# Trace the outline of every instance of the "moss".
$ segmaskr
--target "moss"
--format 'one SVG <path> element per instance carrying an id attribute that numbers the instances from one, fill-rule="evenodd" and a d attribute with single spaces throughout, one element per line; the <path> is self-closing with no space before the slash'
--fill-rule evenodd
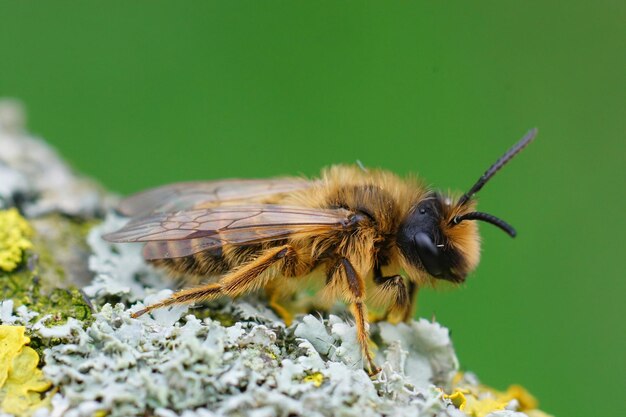
<path id="1" fill-rule="evenodd" d="M 207 313 L 206 316 L 218 322 L 223 326 L 226 327 L 231 327 L 238 321 L 231 315 L 218 312 L 213 312 L 207 309 Z"/>
<path id="2" fill-rule="evenodd" d="M 64 324 L 70 316 L 82 321 L 90 321 L 92 308 L 81 292 L 76 287 L 64 288 L 56 288 L 50 291 L 42 290 L 41 280 L 32 270 L 22 266 L 17 272 L 0 274 L 0 293 L 3 299 L 12 299 L 16 307 L 23 305 L 32 311 L 45 315 L 52 315 L 47 324 L 54 325 Z"/>
<path id="3" fill-rule="evenodd" d="M 215 301 L 210 301 L 204 304 L 199 304 L 203 308 L 197 308 L 193 310 L 193 314 L 196 318 L 201 319 L 208 318 L 217 322 L 226 327 L 230 327 L 236 324 L 240 320 L 235 315 L 225 312 L 223 308 L 229 301 L 227 300 L 213 300 Z M 115 303 L 108 301 L 112 304 L 116 304 Z"/>
<path id="4" fill-rule="evenodd" d="M 0 325 L 0 411 L 20 416 L 27 416 L 37 409 L 50 405 L 51 391 L 46 395 L 42 395 L 51 389 L 51 383 L 45 379 L 41 370 L 37 368 L 39 361 L 39 357 L 36 351 L 30 347 L 26 346 L 30 340 L 25 334 L 25 328 L 21 326 L 6 326 Z"/>
<path id="5" fill-rule="evenodd" d="M 21 216 L 15 208 L 7 210 L 0 210 L 0 270 L 10 272 L 17 268 L 21 263 L 23 259 L 23 255 L 26 250 L 32 248 L 33 245 L 30 239 L 33 234 L 32 228 L 26 220 Z"/>

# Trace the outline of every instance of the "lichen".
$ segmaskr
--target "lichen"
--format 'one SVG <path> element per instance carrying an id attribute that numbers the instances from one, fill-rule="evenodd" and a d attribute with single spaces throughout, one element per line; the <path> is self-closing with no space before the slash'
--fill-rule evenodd
<path id="1" fill-rule="evenodd" d="M 48 224 L 48 216 L 35 220 L 36 228 L 22 217 L 16 209 L 0 211 L 0 298 L 6 300 L 12 300 L 16 307 L 25 306 L 31 311 L 42 315 L 49 315 L 49 324 L 54 325 L 64 324 L 70 316 L 89 323 L 92 307 L 79 289 L 68 282 L 63 282 L 58 279 L 58 275 L 65 275 L 67 271 L 60 261 L 61 255 L 56 256 L 56 253 L 64 248 L 60 240 L 72 242 L 80 241 L 81 237 L 76 235 L 82 229 L 77 224 L 72 231 L 62 229 L 71 227 L 64 223 L 58 223 L 55 227 L 57 236 L 53 238 L 50 231 L 42 232 L 43 224 Z M 65 251 L 79 253 L 78 242 L 66 247 Z M 34 337 L 31 346 L 41 348 L 41 341 Z M 86 265 L 84 257 L 81 261 Z M 72 263 L 77 266 L 78 261 Z M 66 236 L 70 234 L 74 237 Z"/>
<path id="2" fill-rule="evenodd" d="M 37 368 L 39 361 L 39 357 L 36 351 L 30 347 L 26 346 L 31 340 L 25 335 L 25 326 L 14 326 L 0 325 L 0 411 L 21 416 L 30 415 L 36 410 L 50 405 L 51 394 L 45 394 L 51 387 L 50 381 L 46 380 L 41 370 Z"/>
<path id="3" fill-rule="evenodd" d="M 444 394 L 444 398 L 448 399 L 458 408 L 471 417 L 485 417 L 496 412 L 517 411 L 523 412 L 536 417 L 548 415 L 537 409 L 538 402 L 527 390 L 518 385 L 512 385 L 504 392 L 499 391 L 485 385 L 478 383 L 475 377 L 471 374 L 466 375 L 459 373 L 453 380 L 454 389 L 452 394 Z"/>
<path id="4" fill-rule="evenodd" d="M 0 271 L 0 299 L 6 300 L 0 304 L 8 311 L 16 307 L 26 319 L 18 321 L 23 324 L 27 324 L 35 317 L 45 317 L 46 325 L 51 326 L 64 325 L 69 319 L 78 319 L 87 326 L 90 322 L 93 308 L 89 301 L 79 289 L 73 286 L 65 288 L 52 287 L 45 279 L 50 274 L 40 275 L 38 252 L 41 246 L 34 246 L 30 255 L 19 267 L 11 272 Z M 31 340 L 29 345 L 38 355 L 42 355 L 44 349 L 61 343 L 61 339 L 42 337 L 29 326 L 26 331 Z M 0 323 L 9 324 L 17 322 L 6 312 L 0 315 Z"/>
<path id="5" fill-rule="evenodd" d="M 26 220 L 22 217 L 16 209 L 12 208 L 7 210 L 0 210 L 0 270 L 7 272 L 13 271 L 22 262 L 24 252 L 33 246 L 30 239 L 33 234 L 33 230 Z"/>
<path id="6" fill-rule="evenodd" d="M 322 384 L 324 380 L 324 375 L 320 372 L 315 372 L 305 376 L 303 379 L 304 382 L 308 382 L 312 383 L 315 387 L 320 387 Z"/>
<path id="7" fill-rule="evenodd" d="M 90 252 L 86 239 L 89 232 L 99 221 L 98 219 L 90 219 L 72 218 L 55 213 L 51 213 L 31 220 L 32 225 L 35 230 L 35 234 L 32 239 L 37 259 L 35 274 L 46 277 L 41 286 L 45 290 L 58 287 L 62 288 L 74 285 L 85 286 L 91 281 L 92 275 L 88 268 L 88 259 Z"/>
<path id="8" fill-rule="evenodd" d="M 286 327 L 266 312 L 266 307 L 254 299 L 215 306 L 218 312 L 234 318 L 237 322 L 228 328 L 209 318 L 200 319 L 188 313 L 185 306 L 166 308 L 135 320 L 130 317 L 130 311 L 170 295 L 170 291 L 160 291 L 128 310 L 122 303 L 114 306 L 105 304 L 90 326 L 84 328 L 78 320 L 69 320 L 64 326 L 46 327 L 45 318 L 35 320 L 27 317 L 23 306 L 15 317 L 1 304 L 0 313 L 10 321 L 29 322 L 32 330 L 45 338 L 57 338 L 63 342 L 45 351 L 45 374 L 60 390 L 52 402 L 52 411 L 40 410 L 36 417 L 59 415 L 73 417 L 99 415 L 211 416 L 304 415 L 317 417 L 338 415 L 375 417 L 384 415 L 452 417 L 483 416 L 469 407 L 466 399 L 474 394 L 482 403 L 481 412 L 487 409 L 487 388 L 482 386 L 469 374 L 454 377 L 457 364 L 447 330 L 439 325 L 423 320 L 409 324 L 372 326 L 372 331 L 379 341 L 377 360 L 383 371 L 372 380 L 361 367 L 354 366 L 354 353 L 344 354 L 356 332 L 354 325 L 335 315 L 323 320 L 310 315 L 296 318 L 298 325 Z M 516 388 L 493 400 L 498 402 L 507 401 L 503 416 L 520 417 L 520 391 Z M 427 380 L 409 375 L 419 367 L 430 376 Z M 452 386 L 455 393 L 447 396 L 439 384 Z"/>
<path id="9" fill-rule="evenodd" d="M 80 405 L 91 404 L 90 412 L 98 410 L 112 416 L 144 414 L 180 415 L 189 410 L 211 410 L 211 416 L 249 415 L 250 410 L 263 410 L 271 415 L 288 415 L 333 416 L 341 408 L 345 415 L 374 416 L 385 414 L 413 416 L 420 412 L 441 417 L 458 415 L 439 391 L 428 389 L 421 391 L 411 384 L 404 373 L 392 370 L 382 351 L 378 354 L 385 365 L 380 377 L 374 381 L 360 368 L 354 367 L 352 355 L 341 356 L 342 360 L 330 361 L 320 355 L 311 343 L 319 336 L 330 335 L 334 352 L 341 351 L 356 331 L 354 326 L 335 316 L 323 321 L 307 315 L 305 320 L 318 330 L 309 330 L 311 339 L 292 337 L 296 327 L 287 328 L 261 316 L 244 320 L 242 310 L 254 310 L 257 306 L 249 305 L 243 309 L 234 304 L 225 305 L 224 309 L 239 321 L 229 328 L 209 318 L 199 319 L 192 315 L 177 318 L 183 311 L 164 311 L 161 316 L 144 316 L 137 320 L 131 318 L 124 305 L 113 306 L 106 305 L 95 316 L 95 322 L 85 330 L 78 328 L 65 342 L 46 351 L 46 375 L 60 388 L 60 392 L 66 400 L 64 415 L 81 417 Z M 402 391 L 397 391 L 398 379 L 402 381 Z"/>

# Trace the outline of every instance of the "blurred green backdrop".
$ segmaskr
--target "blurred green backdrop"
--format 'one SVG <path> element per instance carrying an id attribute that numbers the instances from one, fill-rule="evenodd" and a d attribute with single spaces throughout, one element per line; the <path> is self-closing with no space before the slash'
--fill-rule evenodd
<path id="1" fill-rule="evenodd" d="M 421 292 L 419 315 L 434 316 L 451 329 L 462 365 L 496 388 L 520 382 L 539 398 L 542 409 L 561 416 L 626 415 L 622 394 L 626 388 L 624 309 L 624 269 L 625 137 L 626 3 L 617 1 L 551 3 L 535 0 L 522 2 L 480 1 L 355 3 L 323 2 L 30 2 L 0 2 L 0 96 L 20 98 L 29 110 L 31 129 L 53 143 L 75 167 L 122 194 L 177 180 L 305 174 L 314 176 L 323 165 L 358 160 L 402 173 L 417 172 L 437 187 L 466 190 L 496 158 L 532 126 L 540 127 L 539 139 L 481 192 L 481 208 L 507 219 L 520 230 L 514 241 L 492 227 L 483 227 L 484 251 L 481 265 L 461 290 Z"/>

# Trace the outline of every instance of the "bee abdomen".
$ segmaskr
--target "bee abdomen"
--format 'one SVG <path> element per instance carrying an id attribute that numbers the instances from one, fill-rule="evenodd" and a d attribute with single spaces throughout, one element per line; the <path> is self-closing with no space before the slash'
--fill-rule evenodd
<path id="1" fill-rule="evenodd" d="M 188 256 L 168 258 L 159 259 L 155 259 L 151 261 L 156 267 L 163 267 L 177 274 L 187 274 L 201 276 L 211 276 L 222 275 L 230 269 L 230 264 L 227 259 L 221 248 L 217 248 L 196 253 Z"/>
<path id="2" fill-rule="evenodd" d="M 286 243 L 286 240 L 278 240 L 271 242 L 265 242 L 261 244 L 237 245 L 227 245 L 208 250 L 201 251 L 192 255 L 148 260 L 154 265 L 158 267 L 162 267 L 177 275 L 194 275 L 200 277 L 217 276 L 222 275 L 258 257 L 263 251 L 276 246 L 280 246 Z M 292 265 L 289 259 L 285 267 L 290 273 L 295 274 L 303 269 L 299 262 Z M 168 242 L 169 254 L 176 254 L 175 242 Z"/>

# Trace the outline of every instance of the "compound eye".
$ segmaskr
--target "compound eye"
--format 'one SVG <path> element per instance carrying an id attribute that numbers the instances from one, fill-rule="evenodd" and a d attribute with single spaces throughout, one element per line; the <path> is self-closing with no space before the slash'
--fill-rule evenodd
<path id="1" fill-rule="evenodd" d="M 429 274 L 435 277 L 441 277 L 443 274 L 445 269 L 441 262 L 440 252 L 432 240 L 433 239 L 424 232 L 420 232 L 415 235 L 413 240 L 416 246 L 419 258 L 424 267 Z"/>

